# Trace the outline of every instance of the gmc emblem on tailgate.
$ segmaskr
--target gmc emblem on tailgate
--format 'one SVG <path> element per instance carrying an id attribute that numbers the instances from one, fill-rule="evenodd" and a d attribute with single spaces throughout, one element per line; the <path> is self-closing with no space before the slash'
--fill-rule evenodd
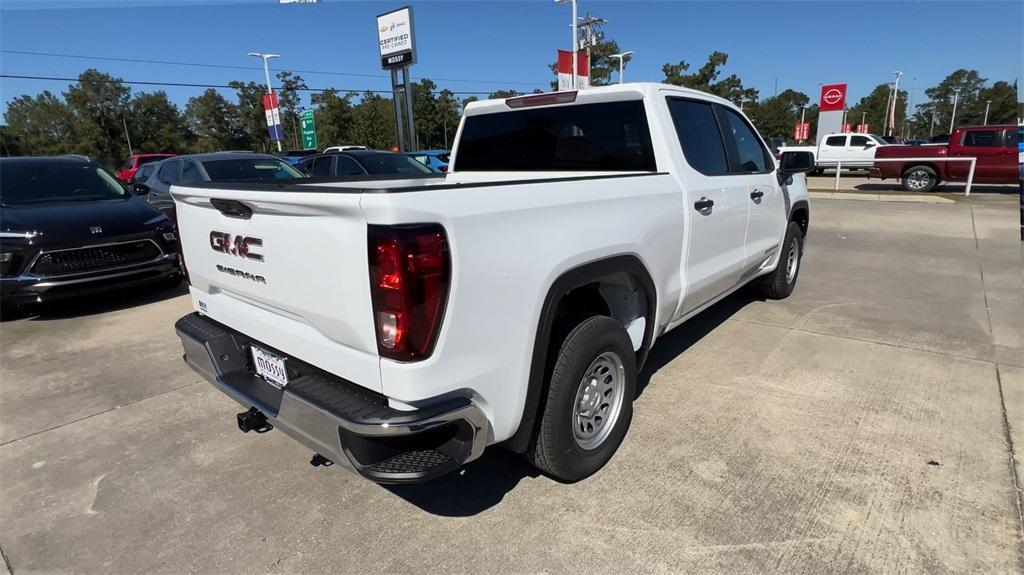
<path id="1" fill-rule="evenodd" d="M 261 248 L 263 244 L 262 239 L 254 237 L 250 237 L 239 235 L 234 235 L 224 232 L 210 231 L 210 243 L 211 247 L 214 251 L 237 256 L 243 258 L 262 262 L 264 259 L 262 254 L 253 250 L 257 248 Z"/>

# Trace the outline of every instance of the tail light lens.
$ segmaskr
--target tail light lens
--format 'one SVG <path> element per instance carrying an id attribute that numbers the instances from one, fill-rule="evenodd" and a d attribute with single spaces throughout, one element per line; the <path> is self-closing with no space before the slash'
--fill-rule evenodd
<path id="1" fill-rule="evenodd" d="M 430 356 L 439 333 L 451 280 L 451 266 L 447 238 L 442 226 L 435 224 L 407 226 L 369 226 L 368 240 L 371 292 L 379 353 L 383 356 L 402 361 L 416 361 Z"/>

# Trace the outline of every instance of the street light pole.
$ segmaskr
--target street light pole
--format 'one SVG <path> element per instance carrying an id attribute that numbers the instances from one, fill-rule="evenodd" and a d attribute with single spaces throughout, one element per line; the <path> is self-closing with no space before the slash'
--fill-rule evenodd
<path id="1" fill-rule="evenodd" d="M 608 57 L 613 58 L 617 58 L 619 62 L 619 84 L 623 84 L 623 66 L 625 57 L 631 56 L 635 52 L 631 51 L 626 52 L 617 54 L 613 54 Z"/>
<path id="2" fill-rule="evenodd" d="M 576 56 L 578 44 L 578 30 L 577 32 L 578 7 L 577 0 L 555 0 L 555 3 L 562 3 L 571 2 L 572 6 L 572 23 L 571 27 L 572 39 L 571 49 L 572 55 L 572 88 L 574 91 L 577 87 L 577 56 Z"/>
<path id="3" fill-rule="evenodd" d="M 274 94 L 271 84 L 268 64 L 268 60 L 272 58 L 279 58 L 281 55 L 250 52 L 247 56 L 257 57 L 262 59 L 267 89 L 267 94 Z M 281 140 L 276 140 L 278 152 L 282 151 Z"/>
<path id="4" fill-rule="evenodd" d="M 898 96 L 898 89 L 900 77 L 902 76 L 902 72 L 898 70 L 893 72 L 897 78 L 895 78 L 892 102 L 892 108 L 889 124 L 887 128 L 889 137 L 893 135 L 893 129 L 896 123 L 896 112 Z"/>
<path id="5" fill-rule="evenodd" d="M 988 121 L 989 114 L 990 108 L 991 100 L 986 100 L 986 105 L 984 117 L 983 125 L 987 125 Z"/>
<path id="6" fill-rule="evenodd" d="M 950 127 L 949 132 L 951 136 L 952 134 L 955 123 L 955 118 L 956 110 L 958 102 L 958 97 L 961 90 L 957 88 L 954 92 L 954 97 L 952 113 Z"/>

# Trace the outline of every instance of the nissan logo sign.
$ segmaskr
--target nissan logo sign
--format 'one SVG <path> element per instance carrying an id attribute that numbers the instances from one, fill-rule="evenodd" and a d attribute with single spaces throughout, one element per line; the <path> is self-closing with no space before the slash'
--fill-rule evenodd
<path id="1" fill-rule="evenodd" d="M 841 101 L 843 96 L 842 92 L 838 89 L 832 88 L 823 95 L 823 99 L 826 103 L 830 105 L 834 105 Z"/>

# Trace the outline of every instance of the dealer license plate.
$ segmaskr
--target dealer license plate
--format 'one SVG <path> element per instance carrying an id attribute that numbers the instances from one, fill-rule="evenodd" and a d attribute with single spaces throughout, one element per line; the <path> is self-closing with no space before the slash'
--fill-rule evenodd
<path id="1" fill-rule="evenodd" d="M 254 364 L 257 374 L 264 378 L 270 384 L 278 388 L 284 388 L 288 383 L 288 377 L 286 367 L 286 360 L 253 345 L 251 347 Z"/>

